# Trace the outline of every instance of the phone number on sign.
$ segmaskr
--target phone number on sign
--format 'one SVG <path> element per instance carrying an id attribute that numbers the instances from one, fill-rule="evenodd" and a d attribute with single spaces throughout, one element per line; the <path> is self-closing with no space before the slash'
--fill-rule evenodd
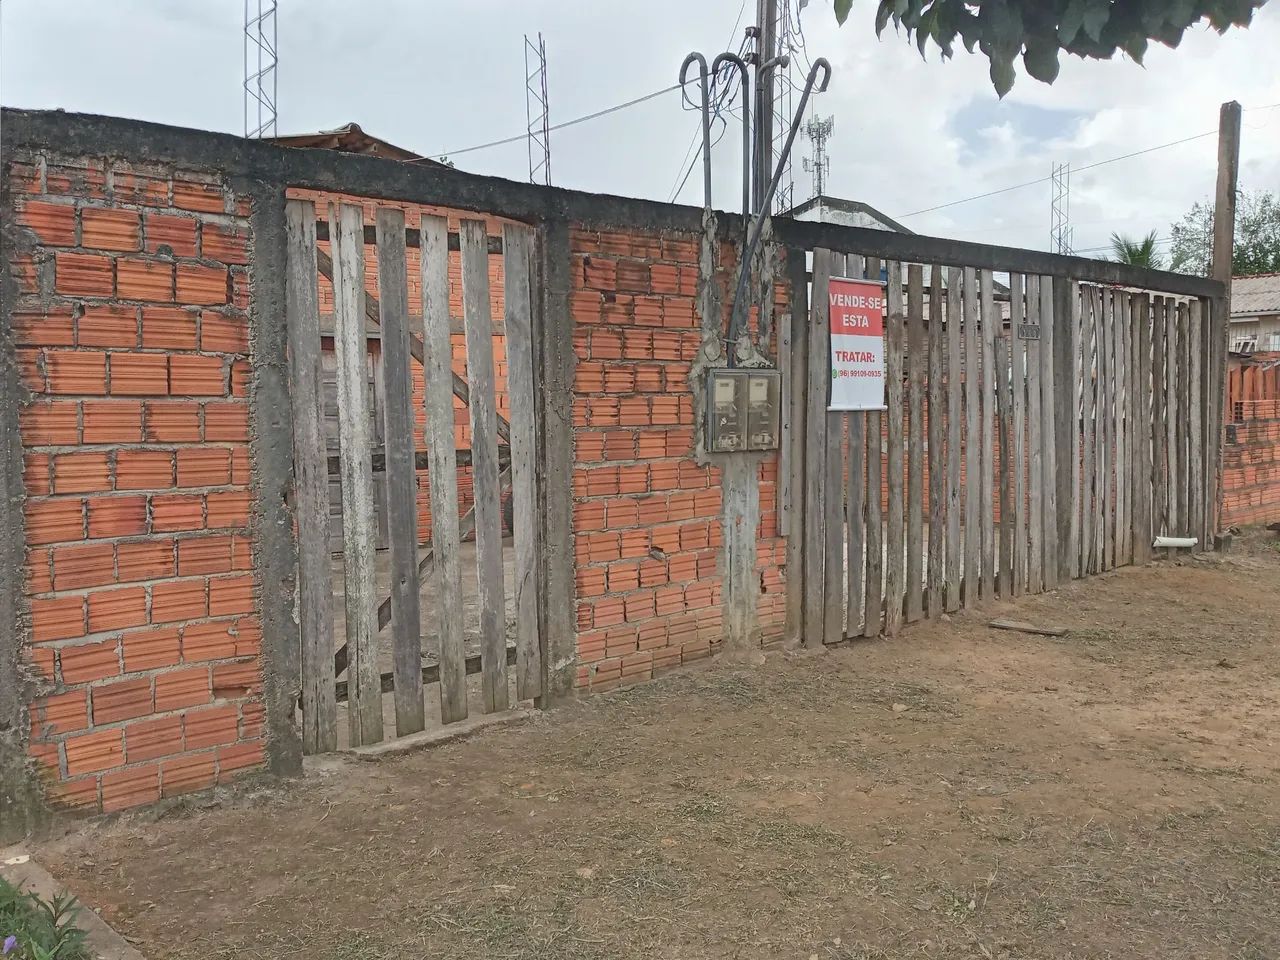
<path id="1" fill-rule="evenodd" d="M 883 372 L 877 369 L 869 370 L 832 370 L 832 379 L 851 378 L 882 378 Z"/>

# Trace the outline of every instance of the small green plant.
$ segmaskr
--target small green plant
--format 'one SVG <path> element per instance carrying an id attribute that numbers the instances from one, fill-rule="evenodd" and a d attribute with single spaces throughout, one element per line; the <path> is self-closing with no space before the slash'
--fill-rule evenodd
<path id="1" fill-rule="evenodd" d="M 88 956 L 84 932 L 76 925 L 80 907 L 74 897 L 61 895 L 47 900 L 31 892 L 27 892 L 0 878 L 0 951 L 6 960 L 87 960 Z"/>

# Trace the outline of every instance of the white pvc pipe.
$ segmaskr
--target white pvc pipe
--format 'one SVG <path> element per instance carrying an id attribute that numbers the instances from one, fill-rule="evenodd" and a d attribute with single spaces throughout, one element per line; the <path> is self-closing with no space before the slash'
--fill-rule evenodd
<path id="1" fill-rule="evenodd" d="M 1156 536 L 1154 543 L 1154 548 L 1193 548 L 1198 542 L 1198 538 L 1187 537 Z"/>

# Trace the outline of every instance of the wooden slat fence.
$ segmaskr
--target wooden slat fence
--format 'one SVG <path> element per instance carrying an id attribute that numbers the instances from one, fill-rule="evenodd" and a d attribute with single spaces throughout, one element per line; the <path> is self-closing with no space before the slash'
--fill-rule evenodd
<path id="1" fill-rule="evenodd" d="M 879 274 L 880 261 L 818 249 L 814 252 L 807 356 L 809 422 L 824 425 L 798 439 L 797 461 L 807 464 L 809 504 L 804 525 L 802 638 L 809 644 L 896 632 L 900 625 L 999 598 L 1050 590 L 1070 579 L 1149 560 L 1156 535 L 1196 537 L 1201 550 L 1213 526 L 1210 442 L 1222 404 L 1204 374 L 1220 358 L 1203 353 L 1212 344 L 1213 301 L 1080 281 L 1070 277 L 998 272 L 955 265 L 887 262 L 885 412 L 828 412 L 828 278 Z"/>
<path id="2" fill-rule="evenodd" d="M 509 223 L 497 248 L 503 267 L 510 424 L 498 415 L 488 263 L 495 246 L 483 220 L 462 218 L 457 241 L 461 256 L 467 379 L 452 370 L 448 259 L 451 242 L 444 217 L 424 214 L 415 237 L 421 250 L 422 315 L 409 315 L 405 213 L 393 207 L 378 208 L 371 237 L 360 204 L 331 204 L 326 232 L 333 255 L 316 250 L 316 209 L 310 200 L 288 200 L 287 205 L 287 315 L 294 408 L 302 690 L 300 701 L 305 753 L 336 749 L 344 738 L 351 747 L 380 743 L 390 729 L 400 737 L 429 727 L 426 688 L 438 694 L 440 724 L 465 719 L 476 696 L 485 713 L 509 709 L 514 663 L 514 696 L 523 701 L 540 695 L 542 673 L 535 574 L 537 512 L 534 501 L 535 409 L 533 359 L 534 229 Z M 332 277 L 343 541 L 337 582 L 327 540 L 327 467 L 320 382 L 321 333 L 316 291 L 320 274 Z M 380 325 L 381 432 L 389 552 L 381 561 L 376 554 L 368 332 L 370 319 Z M 473 475 L 474 508 L 459 516 L 454 397 L 468 405 L 471 446 L 467 454 Z M 430 479 L 431 543 L 418 543 L 418 472 L 425 466 Z M 508 486 L 513 497 L 513 550 L 504 554 L 501 501 Z M 336 650 L 330 602 L 340 586 L 345 614 L 344 641 Z M 365 256 L 377 257 L 377 299 L 365 290 Z M 424 419 L 425 454 L 414 446 L 417 419 Z M 468 607 L 479 609 L 479 627 L 469 636 Z M 514 595 L 507 604 L 507 565 L 513 569 Z M 412 383 L 420 370 L 424 392 L 416 399 Z M 474 533 L 474 561 L 462 542 Z M 467 582 L 477 584 L 473 600 L 463 594 Z M 479 675 L 478 689 L 469 690 L 468 677 Z M 474 576 L 464 576 L 465 563 L 474 562 Z M 500 461 L 499 441 L 510 446 Z"/>

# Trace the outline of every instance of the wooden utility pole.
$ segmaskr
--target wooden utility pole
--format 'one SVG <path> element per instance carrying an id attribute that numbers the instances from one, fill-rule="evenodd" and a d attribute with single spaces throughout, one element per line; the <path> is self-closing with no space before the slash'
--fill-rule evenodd
<path id="1" fill-rule="evenodd" d="M 752 208 L 765 215 L 768 211 L 760 211 L 773 171 L 773 135 L 774 81 L 777 65 L 772 62 L 776 56 L 777 0 L 757 0 L 757 39 L 755 89 L 755 111 L 756 123 L 754 149 Z"/>
<path id="2" fill-rule="evenodd" d="M 1214 449 L 1214 459 L 1209 474 L 1212 529 L 1206 532 L 1207 536 L 1215 536 L 1221 528 L 1223 447 L 1225 438 L 1225 390 L 1230 331 L 1230 301 L 1241 126 L 1241 106 L 1237 101 L 1222 104 L 1220 112 L 1217 189 L 1214 211 L 1211 277 L 1224 285 L 1224 292 L 1212 305 L 1208 350 L 1211 369 L 1209 422 L 1216 424 L 1218 437 Z"/>

